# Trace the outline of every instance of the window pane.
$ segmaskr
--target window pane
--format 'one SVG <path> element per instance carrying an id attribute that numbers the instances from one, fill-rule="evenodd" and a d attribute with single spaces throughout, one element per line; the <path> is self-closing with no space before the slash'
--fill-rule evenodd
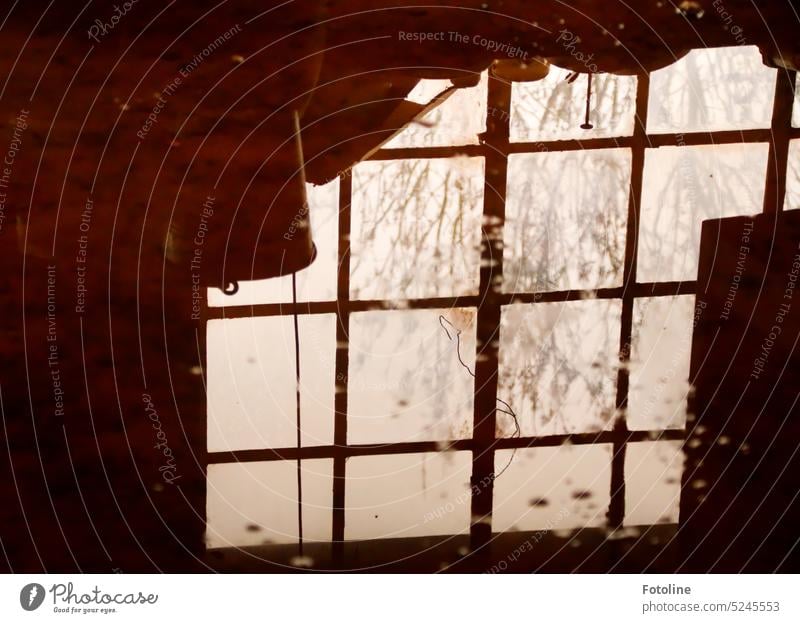
<path id="1" fill-rule="evenodd" d="M 505 306 L 502 311 L 500 337 L 499 397 L 511 405 L 517 415 L 522 436 L 538 436 L 598 431 L 611 428 L 615 411 L 621 304 L 620 300 L 586 300 L 571 302 Z M 510 437 L 515 431 L 513 417 L 497 412 L 497 436 Z"/>
<path id="2" fill-rule="evenodd" d="M 786 193 L 784 207 L 787 210 L 800 208 L 800 140 L 796 139 L 790 141 L 788 157 L 787 177 L 786 184 Z"/>
<path id="3" fill-rule="evenodd" d="M 348 441 L 353 444 L 419 441 L 440 441 L 470 437 L 472 432 L 474 383 L 469 371 L 459 362 L 459 355 L 466 366 L 474 372 L 476 346 L 475 309 L 451 309 L 444 310 L 386 311 L 355 313 L 350 316 L 350 343 L 348 397 Z"/>
<path id="4" fill-rule="evenodd" d="M 548 76 L 540 81 L 513 84 L 510 128 L 511 140 L 517 142 L 580 139 L 633 135 L 637 79 L 631 76 L 617 76 L 610 74 L 597 74 L 593 76 L 590 120 L 595 129 L 585 130 L 580 127 L 585 122 L 585 101 L 587 86 L 587 77 L 581 74 L 572 84 L 565 81 L 570 71 L 553 66 Z"/>
<path id="5" fill-rule="evenodd" d="M 689 390 L 689 370 L 694 312 L 694 296 L 676 296 L 639 299 L 635 299 L 633 316 L 629 403 L 627 423 L 630 430 L 651 430 L 683 428 L 685 424 L 687 395 Z"/>
<path id="6" fill-rule="evenodd" d="M 297 462 L 293 461 L 270 461 L 266 462 L 216 464 L 208 465 L 207 494 L 207 526 L 206 543 L 208 548 L 258 545 L 266 543 L 282 544 L 298 542 Z M 330 541 L 332 537 L 332 517 L 333 459 L 316 459 L 301 461 L 303 498 L 302 508 L 304 541 Z"/>
<path id="7" fill-rule="evenodd" d="M 795 96 L 792 119 L 792 126 L 796 128 L 800 127 L 800 81 L 796 80 L 795 91 Z"/>
<path id="8" fill-rule="evenodd" d="M 336 300 L 338 237 L 338 212 L 339 182 L 338 178 L 323 186 L 307 185 L 307 190 L 312 237 L 318 253 L 313 263 L 307 268 L 297 272 L 297 294 L 298 302 Z M 280 303 L 288 303 L 292 301 L 292 279 L 290 274 L 286 276 L 254 281 L 241 281 L 239 291 L 233 295 L 226 295 L 216 288 L 208 288 L 208 305 L 212 307 Z"/>
<path id="9" fill-rule="evenodd" d="M 361 163 L 354 168 L 352 214 L 351 297 L 359 299 L 401 299 L 476 294 L 479 281 L 480 247 L 480 222 L 482 210 L 484 162 L 482 158 L 424 159 Z"/>
<path id="10" fill-rule="evenodd" d="M 479 84 L 474 87 L 458 89 L 441 104 L 423 116 L 420 123 L 412 123 L 384 145 L 385 148 L 401 148 L 408 147 L 465 145 L 478 143 L 478 135 L 486 130 L 487 81 L 487 72 L 482 72 Z M 422 79 L 406 99 L 425 105 L 452 85 L 451 80 L 440 80 Z"/>
<path id="11" fill-rule="evenodd" d="M 494 482 L 492 528 L 494 532 L 546 530 L 563 530 L 604 525 L 610 498 L 610 487 L 612 447 L 608 444 L 519 449 L 512 455 L 513 450 L 500 450 L 495 453 L 495 473 L 509 466 Z"/>
<path id="12" fill-rule="evenodd" d="M 684 458 L 681 441 L 630 442 L 626 447 L 625 468 L 625 504 L 626 508 L 624 524 L 628 526 L 662 523 L 677 523 L 679 516 L 680 489 Z"/>
<path id="13" fill-rule="evenodd" d="M 471 508 L 470 492 L 471 452 L 447 452 L 353 457 L 348 460 L 347 469 L 345 539 L 352 540 L 460 534 L 469 532 Z"/>
<path id="14" fill-rule="evenodd" d="M 702 220 L 761 213 L 763 205 L 768 144 L 759 144 L 686 147 L 667 147 L 646 150 L 638 260 L 638 282 L 692 280 L 696 278 Z"/>
<path id="15" fill-rule="evenodd" d="M 651 74 L 648 110 L 648 131 L 654 133 L 687 132 L 765 128 L 770 128 L 777 71 L 764 66 L 759 49 L 755 45 L 693 50 L 674 64 Z"/>
<path id="16" fill-rule="evenodd" d="M 244 449 L 296 447 L 295 343 L 292 316 L 279 317 L 263 317 L 209 321 L 207 328 L 207 358 L 208 450 L 213 452 Z M 301 414 L 303 446 L 330 445 L 333 440 L 335 329 L 336 318 L 334 314 L 299 316 L 301 367 Z"/>
<path id="17" fill-rule="evenodd" d="M 591 288 L 621 285 L 625 252 L 625 236 L 631 167 L 631 155 L 629 149 L 604 149 L 584 151 L 510 155 L 509 161 L 507 198 L 504 255 L 504 292 L 542 291 Z"/>

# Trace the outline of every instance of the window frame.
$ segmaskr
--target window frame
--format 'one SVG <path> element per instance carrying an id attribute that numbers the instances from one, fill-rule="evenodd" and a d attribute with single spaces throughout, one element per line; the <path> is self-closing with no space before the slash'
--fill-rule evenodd
<path id="1" fill-rule="evenodd" d="M 495 450 L 581 444 L 612 444 L 610 503 L 607 512 L 607 529 L 622 529 L 625 513 L 625 457 L 628 442 L 664 440 L 686 441 L 686 429 L 629 430 L 626 421 L 629 387 L 628 371 L 635 299 L 696 294 L 696 281 L 637 282 L 638 233 L 646 149 L 679 144 L 683 146 L 759 143 L 769 143 L 763 212 L 769 214 L 783 211 L 786 188 L 789 142 L 800 137 L 800 129 L 791 127 L 795 95 L 795 72 L 778 70 L 771 128 L 662 134 L 647 134 L 649 74 L 637 75 L 634 129 L 631 136 L 604 138 L 510 142 L 511 84 L 489 75 L 486 128 L 478 145 L 465 145 L 382 149 L 369 156 L 369 160 L 429 159 L 459 156 L 484 157 L 485 164 L 481 258 L 478 294 L 472 295 L 403 300 L 402 310 L 466 307 L 477 309 L 477 341 L 474 392 L 473 435 L 470 439 L 355 445 L 347 445 L 349 318 L 355 312 L 392 309 L 396 302 L 383 300 L 350 300 L 350 247 L 352 174 L 340 175 L 339 207 L 337 300 L 329 301 L 267 304 L 204 308 L 204 320 L 265 316 L 334 313 L 336 317 L 335 381 L 339 386 L 334 399 L 334 436 L 332 445 L 215 452 L 204 451 L 205 466 L 216 463 L 333 458 L 332 561 L 340 567 L 344 559 L 346 464 L 348 457 L 442 451 L 443 441 L 450 450 L 472 451 L 470 551 L 487 552 L 492 541 L 493 474 Z M 544 151 L 576 151 L 626 147 L 632 151 L 622 286 L 608 288 L 538 292 L 502 292 L 498 284 L 503 273 L 503 237 L 508 155 Z M 611 431 L 530 437 L 496 438 L 500 318 L 502 307 L 514 303 L 564 302 L 587 298 L 622 300 L 619 358 L 621 364 L 616 381 L 616 405 L 621 414 Z"/>

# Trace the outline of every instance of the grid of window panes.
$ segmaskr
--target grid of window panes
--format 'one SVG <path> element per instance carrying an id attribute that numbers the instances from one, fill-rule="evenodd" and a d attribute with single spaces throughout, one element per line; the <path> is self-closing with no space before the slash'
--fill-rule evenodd
<path id="1" fill-rule="evenodd" d="M 775 86 L 793 78 L 764 66 L 755 47 L 695 50 L 671 66 L 644 77 L 594 76 L 590 131 L 582 129 L 586 78 L 566 82 L 567 71 L 555 67 L 541 82 L 505 84 L 483 75 L 477 86 L 457 92 L 423 121 L 400 132 L 377 154 L 328 186 L 310 189 L 311 219 L 319 259 L 298 276 L 298 305 L 291 304 L 291 277 L 245 284 L 233 298 L 211 290 L 207 338 L 208 434 L 208 544 L 209 548 L 298 542 L 296 461 L 301 466 L 304 540 L 326 542 L 470 533 L 474 550 L 498 532 L 632 527 L 677 522 L 701 221 L 776 209 L 765 195 L 769 169 L 787 168 L 785 208 L 798 208 L 798 106 Z M 299 314 L 302 436 L 296 448 L 293 314 Z M 409 97 L 426 101 L 450 86 L 447 81 L 423 81 Z"/>

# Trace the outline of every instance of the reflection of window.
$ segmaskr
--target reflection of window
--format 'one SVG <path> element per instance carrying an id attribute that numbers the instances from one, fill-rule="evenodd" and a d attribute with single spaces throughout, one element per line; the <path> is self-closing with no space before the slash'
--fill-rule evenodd
<path id="1" fill-rule="evenodd" d="M 214 295 L 208 334 L 209 547 L 296 542 L 298 515 L 308 525 L 304 540 L 352 540 L 470 534 L 473 549 L 485 545 L 493 533 L 534 530 L 563 531 L 582 528 L 631 528 L 677 522 L 700 224 L 704 219 L 758 212 L 764 205 L 772 125 L 785 124 L 788 147 L 790 119 L 771 119 L 777 72 L 759 66 L 752 48 L 697 51 L 650 77 L 595 76 L 591 114 L 594 131 L 582 130 L 586 78 L 565 82 L 568 72 L 557 68 L 539 83 L 503 85 L 483 77 L 479 86 L 455 94 L 426 118 L 437 126 L 413 125 L 347 176 L 312 193 L 312 225 L 320 254 L 316 264 L 298 275 L 300 304 L 292 305 L 288 279 L 248 284 L 230 301 Z M 296 447 L 293 314 L 299 314 L 302 428 L 300 450 Z M 798 208 L 797 142 L 790 149 L 787 207 Z M 448 85 L 423 84 L 414 96 L 425 102 Z M 298 505 L 297 470 L 304 488 L 300 512 Z"/>
<path id="2" fill-rule="evenodd" d="M 475 310 L 454 308 L 450 310 L 374 311 L 355 313 L 350 316 L 348 395 L 348 442 L 353 443 L 379 443 L 459 439 L 471 437 L 473 409 L 473 381 L 460 364 L 449 341 L 445 339 L 438 319 L 441 314 L 454 326 L 462 331 L 461 346 L 467 366 L 474 367 L 475 353 Z"/>
<path id="3" fill-rule="evenodd" d="M 652 133 L 689 132 L 769 128 L 771 121 L 777 70 L 763 66 L 761 53 L 754 47 L 732 47 L 693 51 L 669 67 L 653 72 L 650 79 L 650 95 L 648 109 L 648 131 Z"/>
<path id="4" fill-rule="evenodd" d="M 508 179 L 514 182 L 508 186 L 507 193 L 504 256 L 504 292 L 557 291 L 617 286 L 622 284 L 631 161 L 629 149 L 599 149 L 595 150 L 511 154 L 508 164 Z"/>
<path id="5" fill-rule="evenodd" d="M 702 220 L 758 213 L 763 203 L 767 165 L 768 145 L 764 143 L 743 145 L 706 145 L 686 147 L 664 147 L 646 150 L 645 159 L 639 249 L 638 277 L 645 282 L 691 280 L 696 276 Z"/>
<path id="6" fill-rule="evenodd" d="M 480 221 L 483 190 L 483 160 L 479 158 L 455 158 L 451 159 L 424 159 L 361 163 L 354 168 L 350 250 L 351 254 L 351 297 L 358 299 L 407 299 L 477 293 L 480 256 Z"/>

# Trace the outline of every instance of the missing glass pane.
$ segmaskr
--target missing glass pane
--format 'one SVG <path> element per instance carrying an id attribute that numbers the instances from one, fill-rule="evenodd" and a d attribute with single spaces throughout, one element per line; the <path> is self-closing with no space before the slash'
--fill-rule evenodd
<path id="1" fill-rule="evenodd" d="M 495 452 L 495 469 L 498 473 L 505 466 L 509 467 L 494 482 L 492 528 L 494 532 L 543 530 L 556 531 L 605 525 L 610 496 L 612 446 L 608 444 L 518 449 L 512 458 L 512 450 L 503 450 Z"/>
<path id="2" fill-rule="evenodd" d="M 348 393 L 348 441 L 353 444 L 445 440 L 469 438 L 472 432 L 474 382 L 469 370 L 474 371 L 476 346 L 475 309 L 451 309 L 444 310 L 384 311 L 355 313 L 350 316 L 350 343 Z"/>
<path id="3" fill-rule="evenodd" d="M 535 82 L 513 84 L 510 128 L 511 140 L 516 142 L 579 139 L 620 136 L 629 136 L 633 133 L 637 82 L 636 77 L 607 74 L 594 74 L 592 85 L 592 99 L 590 116 L 594 129 L 588 130 L 580 128 L 585 119 L 586 76 L 582 76 L 570 83 L 565 80 L 570 75 L 570 71 L 553 66 L 548 76 L 542 80 Z"/>
<path id="4" fill-rule="evenodd" d="M 639 282 L 651 282 L 696 279 L 702 220 L 761 213 L 763 204 L 768 148 L 767 143 L 750 144 L 685 147 L 667 147 L 646 150 L 643 185 L 637 278 Z"/>
<path id="5" fill-rule="evenodd" d="M 620 300 L 583 300 L 574 302 L 503 306 L 500 331 L 499 397 L 510 404 L 516 412 L 523 437 L 600 431 L 614 426 L 621 304 Z M 510 437 L 515 431 L 513 419 L 499 412 L 497 418 L 497 436 Z"/>
<path id="6" fill-rule="evenodd" d="M 546 291 L 607 287 L 621 285 L 625 252 L 625 237 L 631 168 L 631 155 L 629 149 L 603 149 L 598 150 L 545 153 L 517 154 L 509 156 L 507 195 L 504 254 L 504 275 L 503 290 L 507 292 Z"/>
<path id="7" fill-rule="evenodd" d="M 399 299 L 476 294 L 479 281 L 480 245 L 484 163 L 482 158 L 446 158 L 364 162 L 355 167 L 353 182 L 351 256 L 351 297 L 358 299 Z"/>
<path id="8" fill-rule="evenodd" d="M 266 462 L 215 464 L 208 465 L 207 490 L 207 524 L 206 543 L 208 548 L 296 543 L 299 535 L 297 481 L 297 463 L 293 461 L 272 461 Z M 332 503 L 333 459 L 301 460 L 303 538 L 305 542 L 324 542 L 332 539 Z"/>
<path id="9" fill-rule="evenodd" d="M 679 518 L 680 490 L 684 459 L 681 441 L 630 442 L 626 447 L 625 468 L 625 513 L 624 526 L 649 525 L 660 523 L 677 523 Z"/>
<path id="10" fill-rule="evenodd" d="M 207 327 L 208 437 L 208 451 L 223 451 L 262 448 L 296 447 L 296 414 L 295 347 L 292 316 L 210 320 Z M 302 446 L 330 445 L 333 439 L 335 333 L 335 314 L 303 316 L 299 318 L 301 365 L 301 394 Z"/>
<path id="11" fill-rule="evenodd" d="M 384 145 L 385 148 L 395 148 L 445 146 L 478 144 L 478 134 L 485 131 L 488 80 L 487 72 L 483 72 L 477 86 L 457 90 L 441 104 L 423 116 L 421 120 L 409 125 Z M 423 79 L 406 98 L 421 104 L 427 103 L 452 86 L 451 80 L 441 80 Z"/>
<path id="12" fill-rule="evenodd" d="M 648 108 L 648 132 L 655 133 L 688 132 L 770 128 L 777 71 L 765 66 L 758 48 L 753 45 L 693 50 L 674 64 L 651 74 Z"/>
<path id="13" fill-rule="evenodd" d="M 681 429 L 685 425 L 687 401 L 689 390 L 689 369 L 694 312 L 694 295 L 638 299 L 634 302 L 630 372 L 629 404 L 627 419 L 628 429 L 637 430 Z"/>
<path id="14" fill-rule="evenodd" d="M 471 452 L 446 452 L 355 457 L 348 460 L 347 471 L 345 538 L 351 540 L 462 534 L 469 532 L 471 503 L 470 494 Z"/>
<path id="15" fill-rule="evenodd" d="M 307 185 L 307 192 L 312 235 L 317 253 L 315 260 L 311 265 L 296 274 L 298 302 L 336 300 L 337 268 L 338 210 L 339 182 L 338 178 L 323 186 Z M 213 307 L 281 303 L 288 303 L 292 301 L 292 276 L 288 275 L 264 280 L 239 282 L 239 291 L 233 295 L 226 295 L 216 288 L 208 288 L 208 306 Z"/>

